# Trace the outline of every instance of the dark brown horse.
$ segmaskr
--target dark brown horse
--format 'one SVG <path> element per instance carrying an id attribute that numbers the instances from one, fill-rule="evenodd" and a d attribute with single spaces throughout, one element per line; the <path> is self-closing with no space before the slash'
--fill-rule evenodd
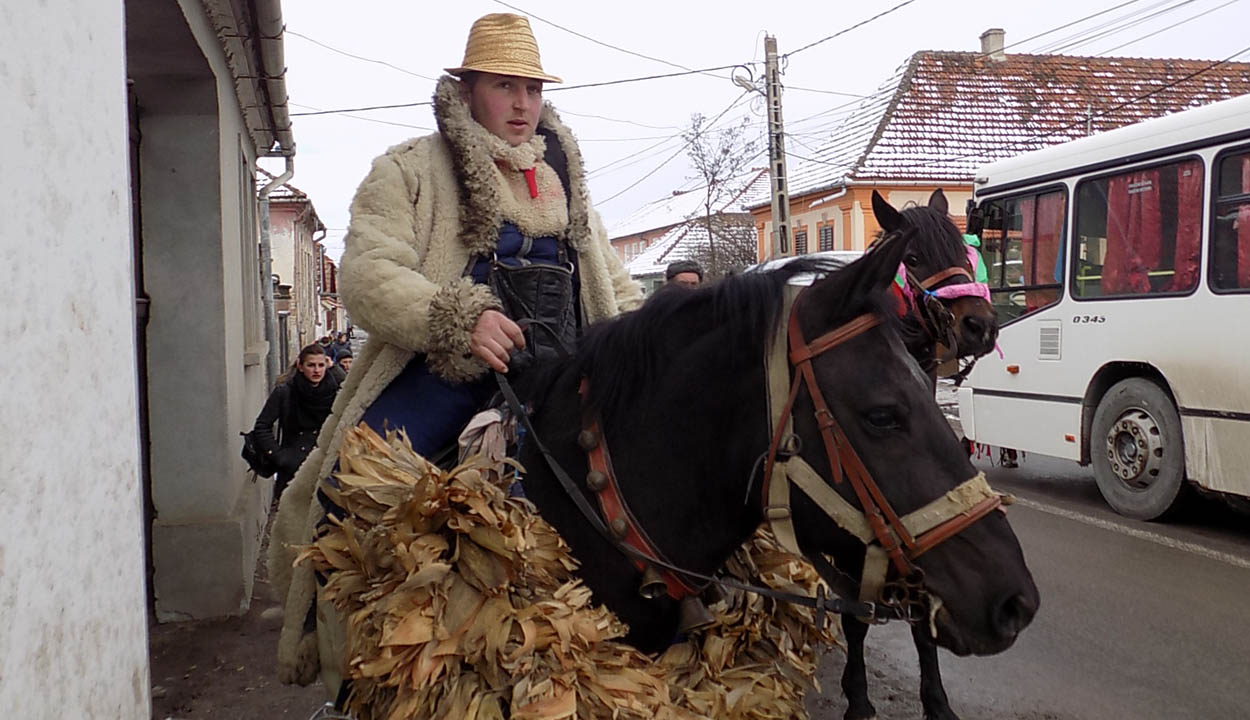
<path id="1" fill-rule="evenodd" d="M 938 302 L 950 316 L 938 319 L 940 327 L 932 327 L 933 321 L 923 322 L 923 312 L 912 312 L 912 324 L 925 332 L 908 342 L 908 349 L 919 359 L 930 358 L 936 362 L 921 361 L 935 378 L 937 365 L 956 359 L 974 359 L 994 350 L 998 332 L 998 318 L 988 299 L 988 288 L 975 286 L 976 267 L 972 265 L 969 250 L 961 234 L 950 218 L 947 198 L 940 189 L 933 192 L 926 206 L 911 206 L 899 211 L 874 190 L 872 198 L 874 216 L 885 233 L 914 229 L 916 237 L 902 261 L 908 278 L 908 291 L 915 298 L 917 311 L 923 311 L 925 303 Z"/>
<path id="2" fill-rule="evenodd" d="M 944 526 L 946 539 L 918 551 L 925 538 L 893 524 L 868 538 L 831 519 L 826 496 L 836 494 L 842 504 L 868 512 L 861 520 L 875 529 L 881 516 L 904 518 L 980 478 L 934 403 L 932 387 L 903 344 L 895 296 L 888 290 L 915 230 L 880 240 L 863 258 L 839 271 L 800 260 L 773 271 L 749 273 L 700 290 L 667 289 L 654 295 L 640 310 L 591 328 L 573 357 L 532 372 L 521 394 L 538 401 L 532 423 L 558 464 L 589 483 L 572 490 L 588 503 L 596 501 L 583 435 L 587 416 L 599 418 L 603 439 L 611 448 L 622 497 L 658 551 L 672 564 L 706 575 L 714 574 L 766 517 L 790 517 L 798 548 L 820 567 L 824 555 L 834 558 L 839 570 L 860 578 L 868 547 L 896 545 L 882 579 L 889 586 L 907 579 L 919 583 L 937 635 L 930 637 L 928 613 L 915 626 L 917 635 L 959 654 L 993 654 L 1008 648 L 1037 611 L 1038 593 L 1004 514 L 991 510 L 967 515 L 976 521 Z M 594 595 L 630 625 L 629 641 L 647 652 L 665 647 L 678 631 L 679 601 L 665 593 L 648 599 L 638 593 L 643 571 L 584 516 L 531 441 L 521 448 L 525 493 L 568 542 Z M 793 386 L 791 440 L 776 442 L 783 434 L 772 418 L 764 360 L 781 332 L 789 332 L 790 379 L 806 378 Z M 765 500 L 766 473 L 780 444 L 811 470 L 824 490 L 785 493 L 783 514 L 772 494 Z M 848 719 L 873 716 L 863 679 L 862 636 L 847 630 L 857 649 L 842 683 L 849 701 Z M 927 687 L 937 678 L 935 652 L 930 675 L 921 681 L 927 716 L 952 717 L 937 679 L 939 698 Z M 827 273 L 794 299 L 792 311 L 785 297 L 788 280 L 803 272 Z M 865 476 L 880 498 L 861 493 Z"/>

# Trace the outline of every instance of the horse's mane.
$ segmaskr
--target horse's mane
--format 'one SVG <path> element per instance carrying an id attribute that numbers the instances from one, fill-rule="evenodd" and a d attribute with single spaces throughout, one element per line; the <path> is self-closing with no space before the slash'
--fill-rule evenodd
<path id="1" fill-rule="evenodd" d="M 636 411 L 638 397 L 654 386 L 679 353 L 713 331 L 729 331 L 730 335 L 723 348 L 739 357 L 762 358 L 766 342 L 770 341 L 780 322 L 784 301 L 783 289 L 793 277 L 808 274 L 832 274 L 829 295 L 840 316 L 848 318 L 869 310 L 894 321 L 893 302 L 885 292 L 874 292 L 871 297 L 850 297 L 854 279 L 839 271 L 843 263 L 833 259 L 800 257 L 774 269 L 750 271 L 698 289 L 662 287 L 636 310 L 589 327 L 572 358 L 555 361 L 533 370 L 524 385 L 527 397 L 541 399 L 556 380 L 572 367 L 579 377 L 588 377 L 590 388 L 589 405 L 611 423 L 618 412 Z"/>

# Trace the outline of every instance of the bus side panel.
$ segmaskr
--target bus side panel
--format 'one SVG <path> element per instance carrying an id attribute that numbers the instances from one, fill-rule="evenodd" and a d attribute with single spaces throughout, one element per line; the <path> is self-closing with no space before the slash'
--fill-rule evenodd
<path id="1" fill-rule="evenodd" d="M 1250 495 L 1250 422 L 1198 417 L 1181 417 L 1186 448 L 1186 473 L 1190 480 L 1207 489 L 1244 496 Z"/>
<path id="2" fill-rule="evenodd" d="M 1077 403 L 1052 402 L 1043 400 L 1005 397 L 971 393 L 972 422 L 964 425 L 965 431 L 975 427 L 974 440 L 979 443 L 1010 448 L 1024 448 L 1031 452 L 1080 461 L 1079 439 L 1081 428 L 1081 405 Z M 980 423 L 976 421 L 977 416 L 1021 418 L 1019 422 Z M 965 403 L 961 402 L 961 418 Z"/>

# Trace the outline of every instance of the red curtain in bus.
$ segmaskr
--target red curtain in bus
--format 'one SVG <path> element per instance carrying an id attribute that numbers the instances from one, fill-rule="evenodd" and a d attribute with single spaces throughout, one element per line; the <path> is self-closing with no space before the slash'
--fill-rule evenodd
<path id="1" fill-rule="evenodd" d="M 1161 289 L 1166 292 L 1190 291 L 1197 285 L 1199 273 L 1203 184 L 1202 169 L 1200 161 L 1192 160 L 1176 166 L 1177 186 L 1177 220 L 1173 278 Z"/>
<path id="2" fill-rule="evenodd" d="M 1149 170 L 1111 178 L 1108 183 L 1107 206 L 1106 252 L 1102 272 L 1101 288 L 1104 294 L 1138 294 L 1150 292 L 1148 269 L 1156 266 L 1160 254 L 1161 234 L 1158 170 Z"/>
<path id="3" fill-rule="evenodd" d="M 1026 274 L 1025 283 L 1032 285 L 1043 285 L 1059 283 L 1058 263 L 1066 204 L 1064 193 L 1050 193 L 1037 197 L 1033 242 L 1024 241 L 1022 252 Z M 1026 311 L 1030 312 L 1055 301 L 1059 291 L 1055 289 L 1026 290 Z"/>
<path id="4" fill-rule="evenodd" d="M 1237 223 L 1237 279 L 1239 288 L 1250 288 L 1250 204 L 1243 204 L 1238 208 Z M 1242 159 L 1241 186 L 1241 192 L 1245 193 L 1250 192 L 1250 154 Z"/>

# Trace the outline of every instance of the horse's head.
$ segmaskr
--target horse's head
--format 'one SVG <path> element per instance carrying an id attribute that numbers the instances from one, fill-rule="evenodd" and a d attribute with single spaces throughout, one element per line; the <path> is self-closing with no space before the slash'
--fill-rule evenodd
<path id="1" fill-rule="evenodd" d="M 871 506 L 882 512 L 887 527 L 895 514 L 916 543 L 902 542 L 904 553 L 890 559 L 887 587 L 898 588 L 904 574 L 923 579 L 931 609 L 937 642 L 958 654 L 988 654 L 1005 650 L 1033 617 L 1040 600 L 1017 541 L 998 502 L 953 435 L 917 362 L 904 349 L 888 287 L 908 250 L 908 239 L 895 232 L 877 243 L 862 259 L 815 282 L 797 298 L 789 340 L 790 358 L 798 385 L 792 413 L 798 456 L 856 510 Z M 794 529 L 804 554 L 821 553 L 835 556 L 841 569 L 856 573 L 866 545 L 885 545 L 871 529 L 871 517 L 860 517 L 858 531 L 830 519 L 833 514 L 820 508 L 811 493 L 790 490 Z M 926 533 L 927 514 L 938 515 L 938 532 Z M 879 490 L 878 499 L 864 502 Z M 802 363 L 810 353 L 808 370 Z"/>
<path id="2" fill-rule="evenodd" d="M 914 229 L 917 234 L 902 261 L 913 280 L 922 284 L 924 290 L 934 291 L 974 282 L 976 270 L 970 260 L 967 246 L 957 228 L 950 219 L 947 198 L 939 188 L 932 194 L 926 207 L 916 206 L 899 211 L 874 190 L 872 197 L 874 217 L 886 233 Z M 998 331 L 997 315 L 986 298 L 977 295 L 957 292 L 951 297 L 942 297 L 941 301 L 953 316 L 955 348 L 947 348 L 953 356 L 965 357 L 985 355 L 994 349 Z M 945 337 L 936 337 L 938 343 L 947 344 Z M 965 272 L 950 272 L 953 267 Z"/>

